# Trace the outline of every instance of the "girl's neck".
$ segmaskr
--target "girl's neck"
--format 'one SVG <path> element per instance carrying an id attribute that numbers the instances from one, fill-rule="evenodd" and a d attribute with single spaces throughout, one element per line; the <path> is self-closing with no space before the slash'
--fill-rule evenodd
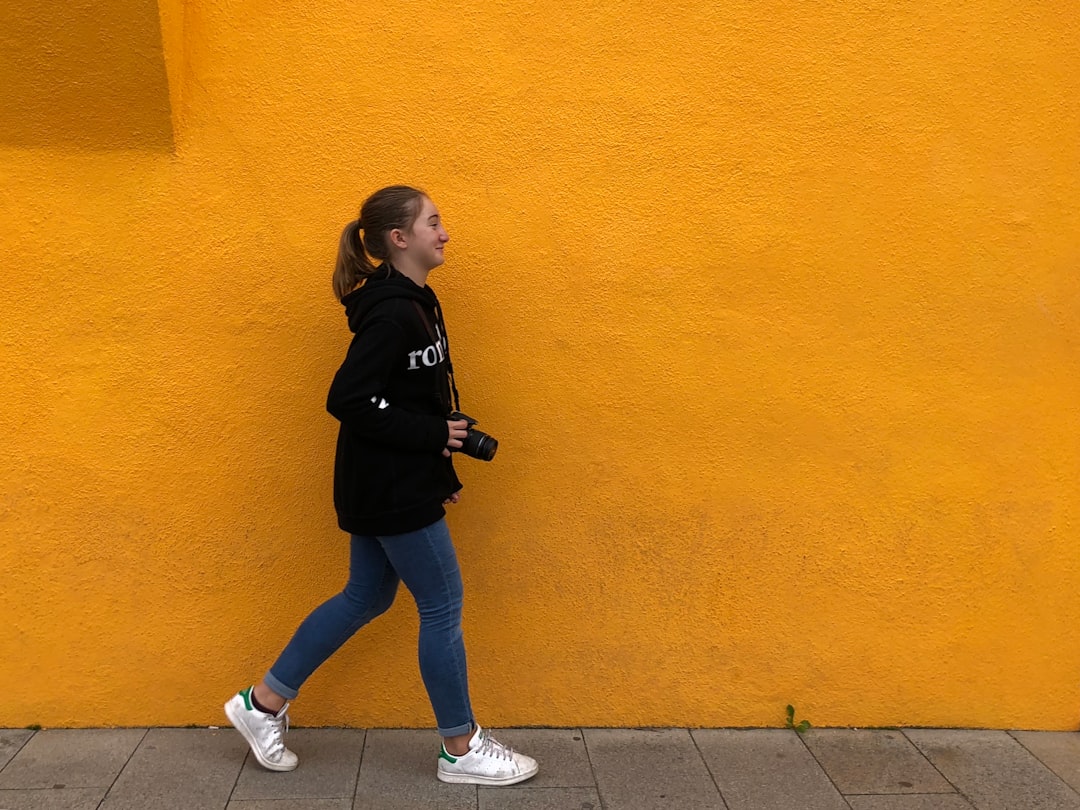
<path id="1" fill-rule="evenodd" d="M 390 266 L 422 288 L 426 286 L 426 283 L 430 270 L 423 270 L 413 265 L 411 262 L 399 260 L 389 262 Z"/>

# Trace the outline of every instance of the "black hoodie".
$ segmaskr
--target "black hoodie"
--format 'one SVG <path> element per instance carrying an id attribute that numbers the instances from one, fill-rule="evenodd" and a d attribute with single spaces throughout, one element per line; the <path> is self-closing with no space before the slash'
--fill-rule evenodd
<path id="1" fill-rule="evenodd" d="M 448 346 L 437 298 L 429 285 L 422 288 L 388 265 L 383 265 L 369 280 L 343 298 L 350 329 L 355 333 L 344 361 L 331 384 L 326 409 L 340 421 L 334 472 L 334 501 L 340 528 L 350 534 L 391 535 L 415 531 L 445 516 L 444 501 L 461 487 L 451 460 L 441 454 L 448 441 L 447 418 L 451 410 L 448 374 Z"/>

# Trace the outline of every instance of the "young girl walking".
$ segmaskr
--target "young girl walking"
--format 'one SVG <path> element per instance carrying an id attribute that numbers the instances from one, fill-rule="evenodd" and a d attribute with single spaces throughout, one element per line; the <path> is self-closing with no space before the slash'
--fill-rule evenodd
<path id="1" fill-rule="evenodd" d="M 318 607 L 304 620 L 261 682 L 240 691 L 225 704 L 226 716 L 247 741 L 259 764 L 273 771 L 290 771 L 298 765 L 297 756 L 284 745 L 288 707 L 307 678 L 359 629 L 391 607 L 400 580 L 411 591 L 419 611 L 419 666 L 443 744 L 437 760 L 437 777 L 444 782 L 507 786 L 531 778 L 539 771 L 536 761 L 496 741 L 474 718 L 470 702 L 462 627 L 462 578 L 445 518 L 445 505 L 458 502 L 461 488 L 451 458 L 469 437 L 469 422 L 452 417 L 457 395 L 441 308 L 426 278 L 442 262 L 449 237 L 434 203 L 421 191 L 402 185 L 378 190 L 363 203 L 359 219 L 344 227 L 332 283 L 355 336 L 329 390 L 327 409 L 340 423 L 335 459 L 334 500 L 340 528 L 351 535 L 350 572 L 345 589 Z"/>

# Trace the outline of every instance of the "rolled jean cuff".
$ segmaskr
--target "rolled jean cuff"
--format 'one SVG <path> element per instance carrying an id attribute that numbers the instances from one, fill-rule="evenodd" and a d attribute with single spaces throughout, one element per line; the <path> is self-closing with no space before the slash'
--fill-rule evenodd
<path id="1" fill-rule="evenodd" d="M 298 694 L 298 690 L 294 688 L 287 686 L 275 677 L 272 672 L 268 672 L 264 677 L 264 681 L 269 688 L 274 692 L 287 700 L 292 700 L 296 698 Z"/>
<path id="2" fill-rule="evenodd" d="M 472 732 L 474 728 L 473 722 L 468 723 L 446 729 L 442 728 L 438 728 L 438 732 L 440 736 L 446 738 L 464 735 Z"/>

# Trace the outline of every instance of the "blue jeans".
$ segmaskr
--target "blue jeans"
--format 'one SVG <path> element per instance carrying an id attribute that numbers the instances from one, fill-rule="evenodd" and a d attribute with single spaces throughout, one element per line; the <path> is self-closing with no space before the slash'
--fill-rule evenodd
<path id="1" fill-rule="evenodd" d="M 384 536 L 351 535 L 350 579 L 342 592 L 317 607 L 302 623 L 264 679 L 271 690 L 288 699 L 296 698 L 299 688 L 313 672 L 365 624 L 385 612 L 392 605 L 400 579 L 413 595 L 420 614 L 419 645 L 419 668 L 432 706 L 440 735 L 447 737 L 469 733 L 474 722 L 468 691 L 466 657 L 461 623 L 463 588 L 459 567 L 445 518 L 422 529 L 400 535 Z"/>

